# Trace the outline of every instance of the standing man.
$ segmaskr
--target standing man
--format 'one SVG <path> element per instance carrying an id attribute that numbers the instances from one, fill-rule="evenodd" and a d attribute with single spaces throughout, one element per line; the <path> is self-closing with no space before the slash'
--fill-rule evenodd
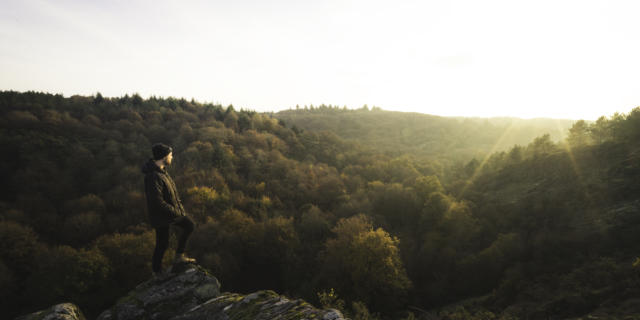
<path id="1" fill-rule="evenodd" d="M 152 266 L 154 278 L 158 278 L 162 276 L 162 260 L 169 243 L 169 229 L 170 225 L 178 226 L 183 230 L 179 238 L 174 263 L 185 262 L 193 263 L 196 260 L 185 256 L 184 251 L 189 237 L 194 229 L 195 224 L 191 218 L 186 215 L 185 211 L 180 199 L 174 182 L 164 168 L 172 163 L 172 148 L 161 143 L 157 143 L 152 146 L 153 158 L 148 160 L 142 167 L 142 171 L 145 175 L 145 193 L 147 201 L 148 212 L 151 225 L 155 228 L 156 238 L 156 244 L 152 260 Z"/>

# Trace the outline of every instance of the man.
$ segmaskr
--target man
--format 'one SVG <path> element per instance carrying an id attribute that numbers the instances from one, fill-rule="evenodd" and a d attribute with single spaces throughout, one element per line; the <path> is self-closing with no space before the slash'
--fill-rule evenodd
<path id="1" fill-rule="evenodd" d="M 162 260 L 169 243 L 169 229 L 170 225 L 178 226 L 183 230 L 179 238 L 174 263 L 186 262 L 191 264 L 196 260 L 185 256 L 184 251 L 189 237 L 194 229 L 195 224 L 192 219 L 187 216 L 178 194 L 175 184 L 165 169 L 165 167 L 171 164 L 173 159 L 172 148 L 161 143 L 157 143 L 152 146 L 153 158 L 148 160 L 143 166 L 142 171 L 145 175 L 145 193 L 147 201 L 148 212 L 151 225 L 155 228 L 156 238 L 156 244 L 152 259 L 152 266 L 154 278 L 160 278 L 167 274 L 162 272 Z"/>

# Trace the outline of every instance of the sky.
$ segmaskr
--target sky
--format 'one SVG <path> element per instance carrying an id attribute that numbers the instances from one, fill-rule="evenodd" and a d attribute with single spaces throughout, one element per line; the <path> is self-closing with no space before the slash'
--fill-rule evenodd
<path id="1" fill-rule="evenodd" d="M 365 104 L 390 110 L 450 116 L 486 117 L 507 116 L 526 118 L 544 117 L 592 120 L 618 112 L 626 113 L 640 104 L 640 1 L 540 0 L 393 0 L 236 0 L 232 1 L 42 0 L 0 0 L 0 90 L 39 91 L 52 93 L 92 95 L 98 92 L 109 98 L 138 92 L 141 96 L 180 97 L 259 111 L 277 111 L 301 106 L 326 104 L 359 108 Z"/>

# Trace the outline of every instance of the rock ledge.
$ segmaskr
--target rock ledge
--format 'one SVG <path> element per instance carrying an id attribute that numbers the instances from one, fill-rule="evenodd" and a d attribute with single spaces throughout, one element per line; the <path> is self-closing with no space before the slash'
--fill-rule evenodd
<path id="1" fill-rule="evenodd" d="M 303 319 L 336 320 L 344 319 L 341 313 L 335 309 L 321 310 L 317 309 L 301 299 L 291 300 L 269 290 L 256 292 L 245 296 L 234 293 L 220 293 L 220 285 L 217 279 L 201 266 L 194 264 L 183 264 L 175 266 L 171 276 L 161 281 L 149 280 L 140 284 L 126 296 L 121 298 L 114 306 L 100 314 L 97 320 L 160 319 L 182 320 L 197 319 L 209 319 L 213 320 L 234 319 Z"/>

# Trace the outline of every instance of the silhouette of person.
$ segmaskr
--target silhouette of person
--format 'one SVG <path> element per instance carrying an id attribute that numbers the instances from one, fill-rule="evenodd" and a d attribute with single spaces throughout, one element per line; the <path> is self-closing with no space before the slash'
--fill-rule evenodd
<path id="1" fill-rule="evenodd" d="M 176 226 L 182 229 L 178 242 L 174 263 L 186 262 L 187 263 L 194 263 L 195 259 L 187 257 L 184 253 L 187 242 L 195 226 L 194 222 L 186 213 L 179 197 L 175 184 L 173 180 L 165 169 L 166 166 L 171 165 L 173 157 L 172 148 L 162 143 L 157 143 L 152 146 L 153 158 L 150 158 L 142 167 L 142 171 L 145 175 L 145 193 L 150 223 L 155 228 L 156 240 L 155 248 L 152 259 L 153 276 L 156 278 L 162 275 L 162 260 L 169 243 L 169 229 L 171 225 Z"/>

